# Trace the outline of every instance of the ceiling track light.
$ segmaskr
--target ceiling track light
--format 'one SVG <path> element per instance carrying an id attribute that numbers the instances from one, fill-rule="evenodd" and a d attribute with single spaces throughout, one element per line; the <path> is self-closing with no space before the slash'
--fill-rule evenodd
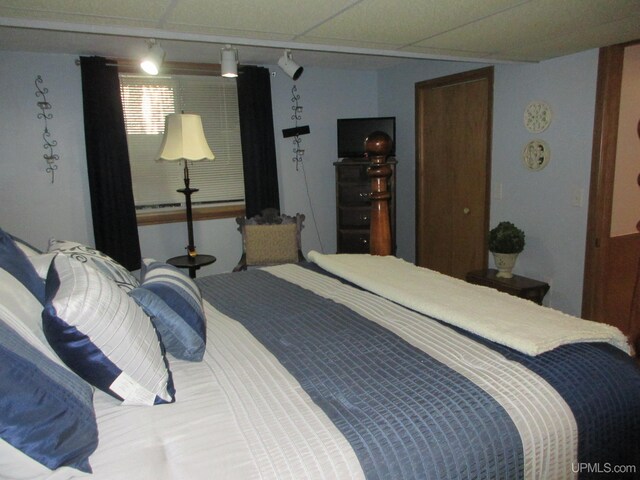
<path id="1" fill-rule="evenodd" d="M 157 75 L 164 59 L 165 52 L 155 40 L 150 40 L 148 43 L 149 49 L 146 55 L 142 60 L 140 64 L 142 70 L 151 75 Z"/>
<path id="2" fill-rule="evenodd" d="M 228 44 L 223 48 L 221 50 L 220 60 L 221 68 L 221 76 L 229 78 L 234 78 L 238 76 L 238 53 L 237 49 Z"/>
<path id="3" fill-rule="evenodd" d="M 295 81 L 301 76 L 303 72 L 303 68 L 293 61 L 292 56 L 291 50 L 285 49 L 283 56 L 278 60 L 278 64 L 281 69 L 289 76 Z"/>

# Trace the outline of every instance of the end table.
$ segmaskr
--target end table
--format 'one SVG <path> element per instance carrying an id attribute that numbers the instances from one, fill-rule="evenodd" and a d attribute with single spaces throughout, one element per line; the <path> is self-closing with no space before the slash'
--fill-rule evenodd
<path id="1" fill-rule="evenodd" d="M 167 263 L 178 268 L 189 268 L 189 275 L 192 279 L 196 278 L 196 270 L 197 270 L 204 266 L 210 265 L 216 261 L 216 256 L 199 254 L 194 257 L 187 255 L 173 257 L 167 260 Z"/>
<path id="2" fill-rule="evenodd" d="M 502 278 L 496 276 L 498 272 L 495 268 L 469 272 L 466 276 L 466 281 L 473 284 L 487 286 L 515 296 L 533 301 L 541 306 L 543 299 L 550 287 L 547 283 L 514 274 L 512 278 Z"/>

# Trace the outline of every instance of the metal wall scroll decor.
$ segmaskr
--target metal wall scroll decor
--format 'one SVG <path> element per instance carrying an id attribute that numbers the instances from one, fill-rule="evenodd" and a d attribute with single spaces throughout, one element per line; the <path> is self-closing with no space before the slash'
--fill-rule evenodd
<path id="1" fill-rule="evenodd" d="M 54 183 L 54 174 L 58 167 L 55 162 L 59 160 L 59 155 L 55 153 L 53 149 L 57 146 L 57 141 L 50 139 L 51 135 L 48 128 L 48 121 L 53 118 L 53 114 L 49 112 L 52 108 L 52 106 L 47 100 L 46 95 L 49 90 L 45 87 L 40 88 L 43 80 L 39 74 L 35 80 L 35 85 L 37 90 L 34 94 L 40 99 L 36 104 L 41 111 L 36 117 L 44 120 L 44 130 L 42 136 L 44 141 L 43 146 L 45 150 L 43 157 L 47 164 L 46 172 L 51 175 L 51 183 Z"/>
<path id="2" fill-rule="evenodd" d="M 299 104 L 300 96 L 297 92 L 297 87 L 294 85 L 291 90 L 292 94 L 291 100 L 293 104 L 292 106 L 293 114 L 290 118 L 295 121 L 295 128 L 299 127 L 298 126 L 298 121 L 302 119 L 302 113 L 303 107 Z M 302 140 L 298 134 L 296 134 L 293 139 L 293 150 L 294 156 L 292 160 L 295 164 L 297 171 L 299 164 L 303 161 L 303 157 L 305 152 L 301 147 Z"/>
<path id="3" fill-rule="evenodd" d="M 299 166 L 302 161 L 305 151 L 301 146 L 302 140 L 299 136 L 310 133 L 309 126 L 298 126 L 298 122 L 302 119 L 303 106 L 299 105 L 300 96 L 297 92 L 297 88 L 294 84 L 291 91 L 292 95 L 291 100 L 293 104 L 291 108 L 293 112 L 291 119 L 295 121 L 295 128 L 283 129 L 283 135 L 285 138 L 293 136 L 293 150 L 294 156 L 292 159 L 296 166 L 297 171 Z"/>
<path id="4" fill-rule="evenodd" d="M 299 104 L 300 96 L 297 92 L 297 88 L 294 84 L 291 91 L 292 95 L 291 100 L 293 104 L 291 108 L 293 112 L 291 119 L 295 121 L 295 127 L 281 130 L 284 138 L 294 137 L 293 142 L 293 150 L 294 156 L 292 159 L 296 166 L 296 171 L 302 162 L 305 151 L 301 146 L 302 140 L 300 136 L 304 134 L 309 134 L 310 132 L 309 126 L 298 126 L 298 121 L 301 120 L 303 107 Z"/>

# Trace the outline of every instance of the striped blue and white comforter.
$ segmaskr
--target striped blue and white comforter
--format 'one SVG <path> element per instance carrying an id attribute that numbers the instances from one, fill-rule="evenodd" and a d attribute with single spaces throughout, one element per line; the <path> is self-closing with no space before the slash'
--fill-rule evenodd
<path id="1" fill-rule="evenodd" d="M 519 479 L 572 479 L 586 463 L 596 468 L 637 462 L 640 439 L 640 371 L 624 352 L 604 343 L 567 344 L 534 357 L 512 350 L 405 308 L 311 268 L 285 265 L 240 273 L 217 275 L 197 280 L 216 315 L 240 324 L 287 372 L 316 406 L 348 442 L 363 471 L 352 471 L 352 466 L 325 474 L 321 478 L 356 477 L 396 479 Z M 262 477 L 266 472 L 280 476 L 320 478 L 315 472 L 325 469 L 315 452 L 300 452 L 301 463 L 309 462 L 307 474 L 292 473 L 278 446 L 271 453 L 262 438 L 252 461 Z M 261 437 L 272 435 L 266 419 L 246 419 Z M 316 438 L 320 445 L 332 445 L 320 454 L 344 458 L 350 454 L 330 452 L 337 444 Z M 259 396 L 268 403 L 277 395 L 259 386 L 250 395 Z M 281 433 L 294 436 L 305 429 L 292 423 Z M 235 407 L 239 423 L 249 407 L 244 403 Z M 250 360 L 236 376 L 252 368 Z M 317 437 L 328 435 L 325 430 L 317 430 Z"/>

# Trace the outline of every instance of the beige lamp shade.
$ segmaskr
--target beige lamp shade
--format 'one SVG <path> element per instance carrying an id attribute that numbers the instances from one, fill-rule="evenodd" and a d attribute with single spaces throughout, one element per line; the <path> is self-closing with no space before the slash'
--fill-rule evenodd
<path id="1" fill-rule="evenodd" d="M 192 114 L 168 114 L 165 119 L 165 131 L 163 140 L 157 160 L 172 161 L 176 161 L 187 160 L 191 161 L 214 160 L 215 156 L 209 147 L 205 137 L 200 115 Z"/>

